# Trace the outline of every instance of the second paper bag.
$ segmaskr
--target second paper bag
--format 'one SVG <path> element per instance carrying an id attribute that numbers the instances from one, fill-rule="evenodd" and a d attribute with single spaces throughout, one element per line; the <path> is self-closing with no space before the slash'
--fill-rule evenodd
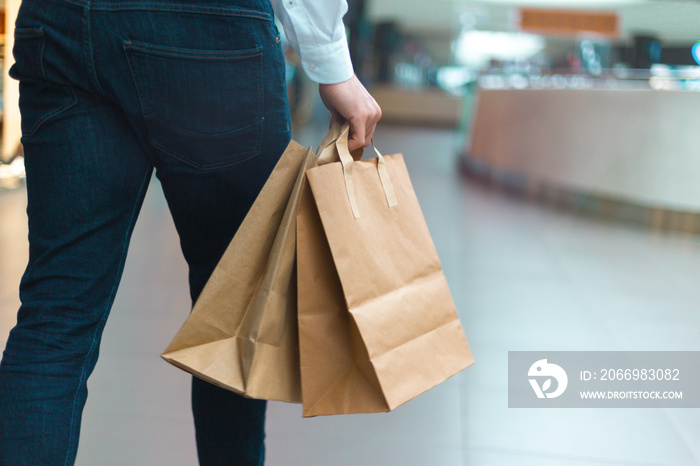
<path id="1" fill-rule="evenodd" d="M 300 390 L 297 331 L 296 327 L 295 222 L 302 180 L 306 169 L 316 165 L 316 158 L 311 151 L 291 141 L 211 276 L 187 320 L 162 356 L 166 361 L 209 382 L 249 397 L 291 402 L 300 402 Z"/>
<path id="2" fill-rule="evenodd" d="M 431 388 L 472 364 L 473 359 L 448 288 L 438 257 L 400 154 L 355 162 L 347 151 L 347 126 L 341 135 L 321 151 L 336 150 L 343 163 L 328 163 L 308 170 L 297 217 L 299 328 L 303 410 L 305 416 L 389 411 Z"/>

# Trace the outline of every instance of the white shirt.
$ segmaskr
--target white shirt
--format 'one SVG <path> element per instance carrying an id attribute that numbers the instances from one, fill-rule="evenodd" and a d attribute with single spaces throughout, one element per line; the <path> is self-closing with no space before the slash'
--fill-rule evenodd
<path id="1" fill-rule="evenodd" d="M 303 69 L 311 80 L 318 83 L 331 84 L 345 81 L 353 77 L 353 69 L 350 57 L 344 25 L 342 19 L 348 9 L 347 0 L 270 0 L 276 16 L 282 24 L 287 38 L 292 46 L 300 56 Z"/>

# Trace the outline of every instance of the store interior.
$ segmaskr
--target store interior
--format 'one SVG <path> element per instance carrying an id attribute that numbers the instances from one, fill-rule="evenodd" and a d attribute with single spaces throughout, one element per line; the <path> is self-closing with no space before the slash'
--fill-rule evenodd
<path id="1" fill-rule="evenodd" d="M 390 413 L 302 419 L 299 406 L 270 402 L 267 422 L 266 463 L 273 466 L 502 466 L 700 466 L 700 411 L 691 408 L 521 409 L 508 407 L 508 352 L 517 351 L 700 351 L 700 147 L 695 114 L 700 106 L 700 1 L 684 0 L 350 0 L 346 24 L 355 71 L 383 109 L 374 142 L 383 153 L 403 153 L 476 363 L 470 368 Z M 187 270 L 164 196 L 154 179 L 134 232 L 123 279 L 104 335 L 99 363 L 90 380 L 77 465 L 186 466 L 197 464 L 189 400 L 189 376 L 158 357 L 188 316 Z M 5 0 L 4 60 L 0 178 L 0 349 L 4 346 L 20 303 L 17 289 L 28 257 L 26 201 L 16 82 L 6 76 L 11 62 L 12 24 L 21 0 Z M 294 140 L 315 148 L 327 130 L 329 117 L 318 96 L 316 85 L 305 77 L 294 52 L 286 43 L 288 89 Z"/>

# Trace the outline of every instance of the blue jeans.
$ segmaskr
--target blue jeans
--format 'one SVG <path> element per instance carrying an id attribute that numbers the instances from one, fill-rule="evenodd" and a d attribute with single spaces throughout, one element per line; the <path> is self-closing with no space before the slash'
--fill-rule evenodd
<path id="1" fill-rule="evenodd" d="M 82 412 L 87 396 L 86 382 L 97 360 L 101 335 L 119 283 L 132 230 L 154 169 L 161 183 L 181 241 L 181 247 L 189 268 L 190 297 L 195 300 L 290 139 L 283 56 L 268 0 L 23 0 L 16 26 L 13 77 L 20 80 L 20 103 L 27 178 L 30 256 L 21 284 L 18 323 L 10 334 L 0 367 L 0 464 L 4 466 L 67 465 L 75 462 Z M 246 399 L 194 378 L 192 398 L 200 463 L 207 465 L 262 465 L 266 402 Z"/>

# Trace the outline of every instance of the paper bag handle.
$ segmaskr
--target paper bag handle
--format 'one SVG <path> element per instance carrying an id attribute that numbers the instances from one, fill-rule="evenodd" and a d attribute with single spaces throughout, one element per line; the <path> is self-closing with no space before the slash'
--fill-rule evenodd
<path id="1" fill-rule="evenodd" d="M 353 166 L 356 160 L 349 152 L 348 145 L 349 123 L 345 122 L 339 129 L 334 125 L 329 133 L 337 134 L 335 145 L 343 170 L 348 197 L 353 214 L 356 219 L 360 217 L 360 213 L 357 203 L 354 186 L 352 178 Z M 390 208 L 398 205 L 398 200 L 382 154 L 377 149 L 372 139 L 372 145 L 378 157 L 377 162 L 377 168 L 379 177 L 383 187 L 387 204 Z M 330 151 L 325 150 L 333 144 L 328 144 L 325 148 L 320 150 L 320 159 L 325 157 L 324 162 L 330 155 Z"/>
<path id="2" fill-rule="evenodd" d="M 318 164 L 322 165 L 339 161 L 337 143 L 344 125 L 339 122 L 334 122 L 330 128 L 329 131 L 319 145 L 317 153 L 318 159 Z M 358 161 L 362 159 L 363 152 L 363 148 L 360 148 L 350 153 L 354 161 Z M 344 124 L 349 127 L 348 123 Z M 347 142 L 344 146 L 347 147 Z"/>
<path id="3" fill-rule="evenodd" d="M 378 166 L 378 173 L 385 192 L 387 203 L 390 208 L 398 205 L 398 200 L 396 195 L 383 157 L 376 147 L 372 137 L 371 143 L 374 150 L 378 157 L 377 168 Z"/>

